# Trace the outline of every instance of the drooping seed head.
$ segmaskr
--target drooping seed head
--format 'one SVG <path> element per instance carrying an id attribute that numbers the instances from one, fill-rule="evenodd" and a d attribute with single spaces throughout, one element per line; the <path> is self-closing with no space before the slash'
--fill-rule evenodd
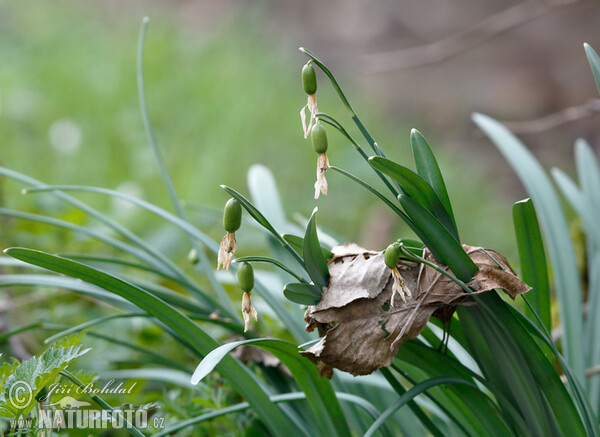
<path id="1" fill-rule="evenodd" d="M 400 255 L 400 249 L 398 244 L 390 244 L 384 252 L 384 260 L 387 267 L 391 269 L 396 268 L 399 261 Z"/>
<path id="2" fill-rule="evenodd" d="M 303 88 L 307 94 L 312 95 L 316 93 L 317 89 L 317 84 L 315 71 L 311 64 L 306 63 L 302 69 L 302 74 L 301 72 Z"/>
<path id="3" fill-rule="evenodd" d="M 328 144 L 326 132 L 324 127 L 320 123 L 316 123 L 311 130 L 311 141 L 313 146 L 316 153 L 321 154 L 326 153 L 328 148 Z"/>
<path id="4" fill-rule="evenodd" d="M 235 232 L 241 227 L 242 208 L 239 202 L 236 199 L 232 198 L 227 201 L 224 208 L 223 221 L 224 229 L 228 232 Z"/>
<path id="5" fill-rule="evenodd" d="M 238 268 L 237 275 L 239 284 L 243 291 L 249 292 L 253 289 L 254 285 L 254 273 L 253 268 L 251 264 L 246 262 L 242 262 Z"/>

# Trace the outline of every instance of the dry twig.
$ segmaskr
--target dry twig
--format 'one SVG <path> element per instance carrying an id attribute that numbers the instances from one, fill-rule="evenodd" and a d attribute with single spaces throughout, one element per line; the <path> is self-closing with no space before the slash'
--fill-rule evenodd
<path id="1" fill-rule="evenodd" d="M 536 119 L 524 121 L 502 122 L 508 129 L 517 134 L 531 134 L 549 130 L 567 123 L 582 119 L 587 118 L 600 113 L 600 99 L 590 99 L 584 104 L 577 106 L 569 107 L 548 115 Z"/>
<path id="2" fill-rule="evenodd" d="M 367 71 L 373 73 L 413 68 L 443 61 L 458 55 L 514 28 L 542 16 L 558 7 L 575 3 L 580 0 L 555 0 L 551 1 L 529 0 L 495 14 L 456 34 L 438 41 L 420 46 L 394 51 L 368 55 L 364 59 Z"/>

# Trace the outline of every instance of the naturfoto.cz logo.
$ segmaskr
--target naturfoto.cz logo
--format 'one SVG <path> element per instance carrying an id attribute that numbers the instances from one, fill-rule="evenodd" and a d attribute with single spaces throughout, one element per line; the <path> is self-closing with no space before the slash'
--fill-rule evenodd
<path id="1" fill-rule="evenodd" d="M 102 394 L 129 394 L 135 385 L 125 389 L 122 383 L 116 385 L 112 380 L 103 386 L 97 387 L 92 383 L 82 387 L 54 384 L 48 387 L 48 394 L 39 402 L 33 418 L 12 419 L 11 424 L 12 429 L 50 429 L 54 430 L 67 429 L 129 429 L 134 427 L 138 429 L 164 429 L 164 417 L 152 417 L 150 421 L 147 408 L 133 409 L 120 408 L 104 409 L 87 409 L 93 404 L 79 399 L 70 394 L 78 395 L 85 394 L 91 395 Z M 24 380 L 14 384 L 19 386 L 19 392 L 11 396 L 10 402 L 16 409 L 23 409 L 32 399 L 32 390 Z M 67 394 L 53 403 L 47 402 L 53 393 L 56 400 L 56 394 Z"/>

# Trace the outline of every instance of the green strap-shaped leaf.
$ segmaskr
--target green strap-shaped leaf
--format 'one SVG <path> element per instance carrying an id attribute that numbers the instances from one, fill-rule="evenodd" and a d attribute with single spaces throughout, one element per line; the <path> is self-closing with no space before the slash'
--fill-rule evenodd
<path id="1" fill-rule="evenodd" d="M 398 182 L 405 194 L 413 199 L 434 216 L 449 232 L 459 242 L 457 230 L 453 220 L 428 182 L 416 173 L 411 170 L 388 159 L 380 157 L 370 157 L 369 161 L 373 167 L 389 176 Z"/>
<path id="2" fill-rule="evenodd" d="M 76 262 L 39 251 L 22 248 L 12 248 L 4 250 L 9 256 L 34 265 L 88 282 L 120 296 L 157 318 L 179 336 L 199 354 L 205 356 L 219 346 L 218 342 L 187 317 L 160 299 L 139 288 L 116 277 Z M 232 357 L 227 357 L 219 364 L 219 369 L 235 390 L 249 402 L 256 413 L 270 430 L 274 434 L 284 437 L 301 432 L 298 426 L 276 406 L 269 399 L 267 395 L 248 370 Z"/>
<path id="3" fill-rule="evenodd" d="M 283 234 L 282 236 L 285 241 L 300 255 L 302 255 L 304 238 L 298 236 L 290 234 Z M 333 253 L 325 248 L 321 247 L 321 250 L 325 258 L 328 259 L 333 257 Z"/>
<path id="4" fill-rule="evenodd" d="M 598 91 L 600 92 L 600 58 L 594 49 L 588 44 L 584 42 L 584 47 L 588 61 L 592 71 Z"/>
<path id="5" fill-rule="evenodd" d="M 401 204 L 405 211 L 413 221 L 419 228 L 422 235 L 418 235 L 437 259 L 437 260 L 450 268 L 457 278 L 466 283 L 469 282 L 478 270 L 478 268 L 458 242 L 448 231 L 433 215 L 417 202 L 413 199 L 405 195 L 400 195 L 399 198 Z"/>
<path id="6" fill-rule="evenodd" d="M 580 279 L 575 259 L 575 253 L 568 226 L 558 197 L 545 171 L 529 150 L 507 129 L 495 120 L 481 114 L 473 114 L 473 120 L 489 137 L 514 169 L 535 204 L 539 220 L 552 268 L 564 334 L 562 338 L 562 346 L 567 360 L 578 380 L 584 383 L 584 356 L 582 344 L 583 332 L 581 312 L 582 304 Z"/>
<path id="7" fill-rule="evenodd" d="M 564 435 L 575 436 L 596 435 L 595 431 L 588 433 L 577 409 L 574 397 L 567 390 L 559 375 L 546 355 L 520 322 L 511 313 L 510 305 L 503 301 L 497 293 L 487 293 L 476 297 L 477 306 L 465 308 L 467 311 L 461 311 L 459 315 L 462 321 L 464 312 L 468 312 L 476 320 L 477 326 L 466 330 L 468 336 L 475 331 L 482 332 L 487 339 L 487 344 L 496 360 L 502 355 L 501 372 L 514 396 L 529 397 L 539 391 L 543 395 L 537 399 L 539 409 L 545 412 L 541 415 L 536 417 L 533 409 L 530 414 L 526 413 L 529 407 L 520 410 L 527 421 L 535 421 L 544 427 L 551 428 L 550 434 L 546 433 L 542 435 Z M 523 375 L 528 379 L 533 378 L 535 382 L 526 384 L 517 383 L 518 376 L 511 377 L 512 372 Z M 503 345 L 510 345 L 511 356 L 502 353 Z M 533 430 L 528 434 L 535 434 Z M 511 364 L 511 362 L 522 364 Z"/>
<path id="8" fill-rule="evenodd" d="M 257 346 L 273 354 L 290 370 L 295 380 L 304 392 L 315 416 L 316 422 L 322 435 L 334 435 L 347 437 L 350 433 L 345 418 L 338 401 L 329 381 L 319 375 L 314 364 L 299 354 L 297 345 L 282 340 L 272 339 L 253 339 L 224 344 L 206 356 L 197 367 L 191 379 L 192 383 L 197 384 L 209 373 L 214 369 L 216 365 L 228 355 L 231 351 L 240 346 L 247 345 Z"/>
<path id="9" fill-rule="evenodd" d="M 366 437 L 370 437 L 377 431 L 379 427 L 403 406 L 420 394 L 435 386 L 449 384 L 463 384 L 471 386 L 475 386 L 472 383 L 458 378 L 444 377 L 439 377 L 437 378 L 433 378 L 422 382 L 416 385 L 409 390 L 383 412 L 379 418 L 374 422 L 364 435 Z"/>
<path id="10" fill-rule="evenodd" d="M 412 129 L 410 139 L 417 172 L 432 188 L 445 208 L 456 228 L 455 219 L 446 186 L 440 169 L 436 159 L 428 143 L 422 134 L 417 129 Z"/>
<path id="11" fill-rule="evenodd" d="M 544 247 L 535 209 L 531 198 L 515 203 L 513 207 L 513 218 L 521 268 L 521 276 L 524 282 L 534 288 L 528 293 L 527 297 L 538 314 L 547 330 L 551 331 L 550 294 L 548 272 Z M 533 314 L 527 308 L 526 313 L 534 321 Z"/>
<path id="12" fill-rule="evenodd" d="M 319 208 L 315 208 L 309 220 L 305 233 L 303 244 L 303 256 L 306 270 L 315 285 L 319 287 L 322 287 L 326 286 L 329 280 L 329 272 L 327 267 L 327 263 L 320 246 L 317 233 L 316 218 L 316 214 Z"/>
<path id="13" fill-rule="evenodd" d="M 322 296 L 322 292 L 320 288 L 312 284 L 296 283 L 289 283 L 285 285 L 283 292 L 285 297 L 292 302 L 303 305 L 314 305 L 319 302 Z"/>

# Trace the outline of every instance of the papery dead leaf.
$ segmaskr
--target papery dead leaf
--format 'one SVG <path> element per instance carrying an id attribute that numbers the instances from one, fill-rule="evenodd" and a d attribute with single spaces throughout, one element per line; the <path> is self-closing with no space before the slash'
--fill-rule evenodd
<path id="1" fill-rule="evenodd" d="M 323 290 L 323 296 L 320 302 L 306 311 L 307 330 L 313 330 L 316 326 L 323 337 L 320 341 L 301 353 L 317 364 L 321 375 L 331 377 L 330 366 L 357 375 L 365 375 L 390 364 L 402 343 L 408 339 L 417 337 L 432 315 L 447 321 L 452 315 L 456 306 L 468 296 L 459 286 L 433 268 L 420 264 L 403 261 L 397 267 L 406 287 L 413 293 L 402 303 L 397 298 L 395 307 L 389 306 L 392 295 L 392 271 L 385 266 L 383 254 L 366 250 L 354 244 L 332 248 L 334 255 L 329 262 L 330 282 Z M 513 298 L 531 289 L 514 274 L 503 256 L 494 251 L 463 245 L 464 248 L 480 269 L 469 285 L 479 293 L 502 287 Z M 425 249 L 425 258 L 433 261 L 431 254 Z"/>

